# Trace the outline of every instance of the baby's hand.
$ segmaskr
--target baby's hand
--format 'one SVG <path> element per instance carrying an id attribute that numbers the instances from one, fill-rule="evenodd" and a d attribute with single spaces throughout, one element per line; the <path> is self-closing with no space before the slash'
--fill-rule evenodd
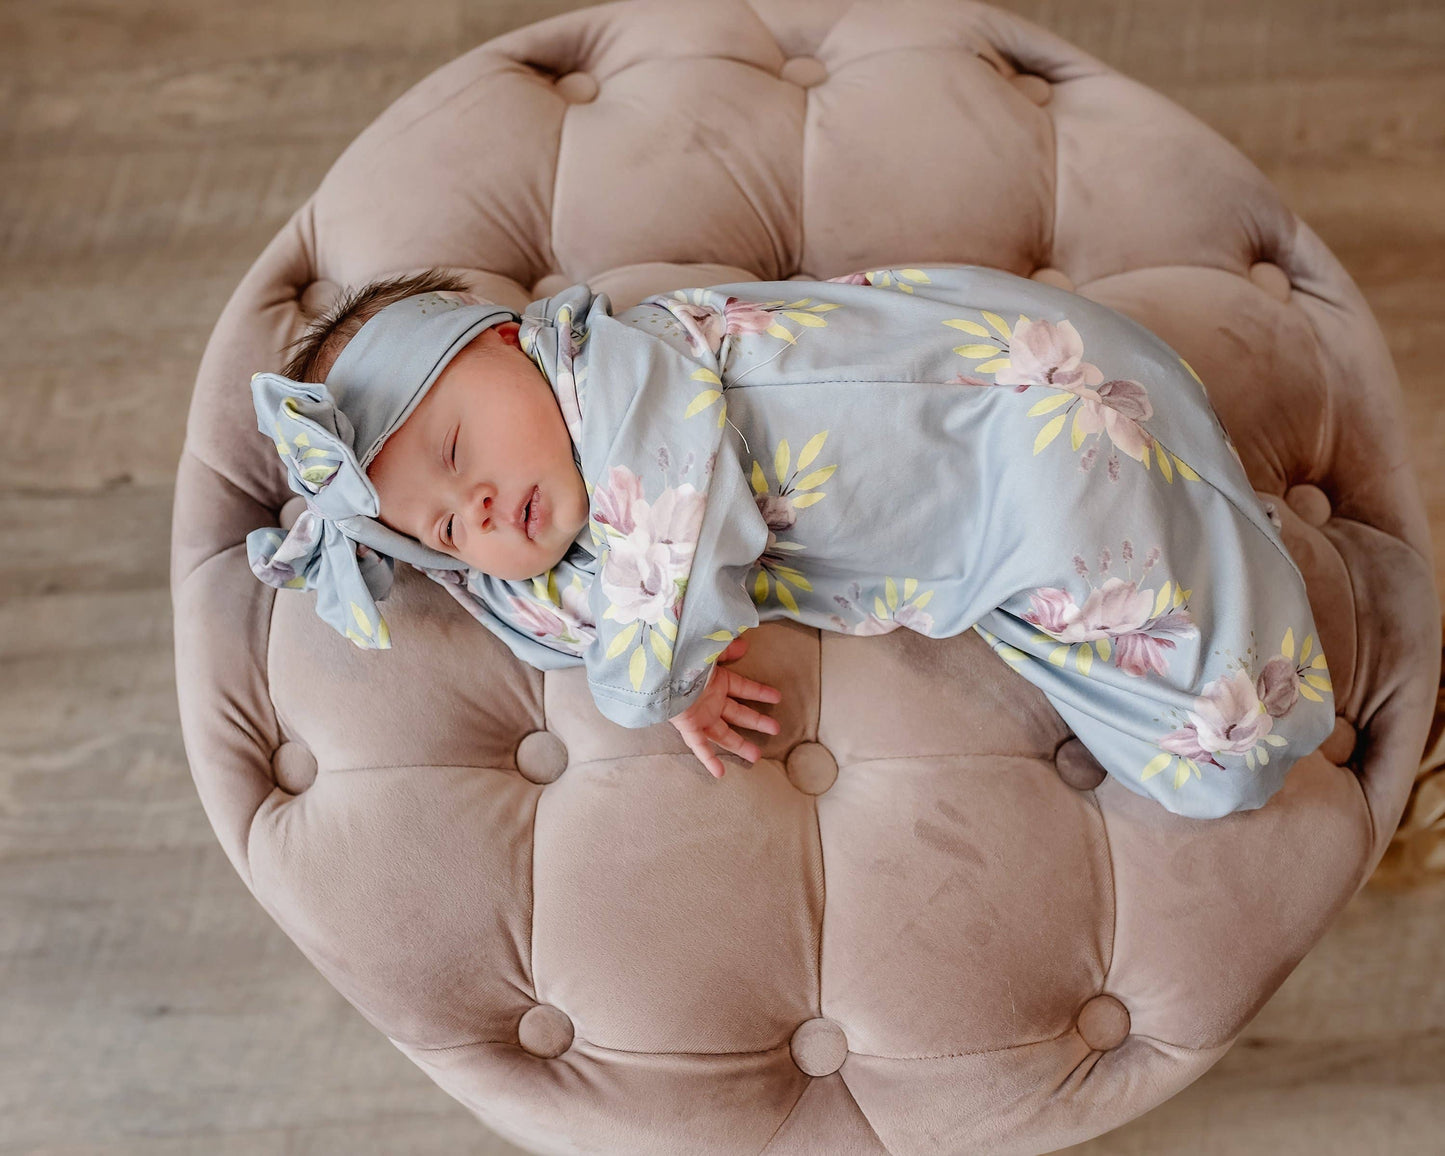
<path id="1" fill-rule="evenodd" d="M 668 720 L 676 727 L 692 750 L 716 778 L 724 774 L 723 764 L 708 744 L 709 739 L 754 763 L 759 756 L 758 746 L 745 740 L 728 726 L 728 722 L 773 734 L 779 733 L 780 722 L 734 700 L 740 698 L 779 703 L 782 694 L 776 688 L 750 680 L 722 666 L 723 662 L 737 659 L 746 651 L 748 642 L 741 634 L 717 658 L 714 671 L 702 693 L 686 710 Z"/>

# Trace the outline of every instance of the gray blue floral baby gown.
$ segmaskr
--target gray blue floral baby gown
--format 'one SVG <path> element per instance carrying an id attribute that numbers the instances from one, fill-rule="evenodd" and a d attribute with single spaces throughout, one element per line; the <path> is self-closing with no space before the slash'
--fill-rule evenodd
<path id="1" fill-rule="evenodd" d="M 543 670 L 583 664 L 599 711 L 624 727 L 650 726 L 681 712 L 699 695 L 718 653 L 758 622 L 784 617 L 824 630 L 875 635 L 903 627 L 940 639 L 974 628 L 1017 673 L 1039 687 L 1111 776 L 1176 813 L 1204 819 L 1265 804 L 1295 760 L 1318 747 L 1334 726 L 1332 687 L 1302 578 L 1192 368 L 1141 324 L 1080 295 L 982 266 L 878 269 L 824 281 L 744 282 L 658 294 L 614 316 L 607 296 L 580 284 L 526 306 L 518 339 L 556 391 L 591 500 L 590 520 L 559 565 L 529 581 L 502 580 L 474 571 L 426 570 L 524 661 Z"/>

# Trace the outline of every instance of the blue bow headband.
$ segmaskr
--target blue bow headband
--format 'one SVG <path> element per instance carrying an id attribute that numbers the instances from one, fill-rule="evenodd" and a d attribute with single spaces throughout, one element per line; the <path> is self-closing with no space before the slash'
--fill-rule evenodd
<path id="1" fill-rule="evenodd" d="M 365 471 L 387 439 L 407 419 L 454 356 L 486 328 L 523 318 L 501 305 L 467 303 L 455 297 L 432 292 L 411 296 L 379 310 L 346 344 L 323 383 L 298 382 L 271 371 L 253 374 L 251 386 L 259 430 L 272 438 L 287 471 L 290 488 L 307 501 L 288 534 L 279 527 L 259 528 L 246 535 L 247 552 L 253 574 L 273 587 L 317 590 L 317 614 L 362 649 L 390 649 L 390 629 L 374 603 L 390 594 L 396 558 L 422 568 L 465 570 L 467 565 L 375 520 L 380 508 L 379 496 Z"/>

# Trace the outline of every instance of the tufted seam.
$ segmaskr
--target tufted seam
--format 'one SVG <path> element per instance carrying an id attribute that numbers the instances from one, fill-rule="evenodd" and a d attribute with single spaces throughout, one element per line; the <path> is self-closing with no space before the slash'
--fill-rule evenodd
<path id="1" fill-rule="evenodd" d="M 777 1135 L 792 1117 L 802 1099 L 811 1085 L 811 1080 L 804 1080 L 801 1085 L 798 1095 L 787 1111 L 782 1117 L 773 1131 L 758 1151 L 758 1156 L 764 1156 L 771 1147 Z"/>
<path id="2" fill-rule="evenodd" d="M 1094 792 L 1089 792 L 1093 797 L 1093 803 L 1098 812 L 1105 843 L 1106 857 L 1110 874 L 1110 889 L 1112 909 L 1111 930 L 1108 962 L 1104 969 L 1103 984 L 1107 987 L 1115 956 L 1118 924 L 1118 902 L 1117 871 L 1112 849 L 1112 842 L 1109 836 L 1106 815 Z"/>

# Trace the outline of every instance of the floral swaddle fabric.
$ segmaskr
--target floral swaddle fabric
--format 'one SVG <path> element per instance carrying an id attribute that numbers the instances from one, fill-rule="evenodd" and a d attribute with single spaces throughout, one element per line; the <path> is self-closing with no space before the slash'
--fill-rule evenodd
<path id="1" fill-rule="evenodd" d="M 731 639 L 760 622 L 784 616 L 824 630 L 873 635 L 904 627 L 939 639 L 974 628 L 1018 674 L 1037 685 L 1112 777 L 1176 813 L 1201 819 L 1264 805 L 1295 760 L 1319 746 L 1335 723 L 1331 683 L 1303 581 L 1192 369 L 1148 328 L 1083 296 L 986 267 L 878 269 L 825 281 L 744 282 L 658 294 L 613 317 L 608 297 L 581 283 L 526 307 L 519 339 L 557 392 L 591 501 L 590 520 L 558 567 L 525 582 L 471 572 L 426 570 L 528 664 L 544 669 L 583 664 L 599 711 L 624 727 L 659 723 L 687 708 Z"/>

